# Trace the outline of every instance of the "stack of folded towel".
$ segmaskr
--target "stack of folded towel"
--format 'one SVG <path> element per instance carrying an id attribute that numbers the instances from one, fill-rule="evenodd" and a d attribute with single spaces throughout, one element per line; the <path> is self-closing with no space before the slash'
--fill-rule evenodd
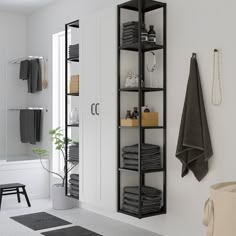
<path id="1" fill-rule="evenodd" d="M 69 58 L 78 58 L 79 56 L 79 44 L 74 44 L 76 45 L 70 45 L 69 48 Z"/>
<path id="2" fill-rule="evenodd" d="M 68 154 L 69 158 L 69 161 L 79 162 L 79 143 L 75 143 L 69 146 L 69 156 Z"/>
<path id="3" fill-rule="evenodd" d="M 124 45 L 133 44 L 138 42 L 138 22 L 134 21 L 132 21 L 130 22 L 124 23 L 123 26 L 123 43 Z"/>
<path id="4" fill-rule="evenodd" d="M 69 182 L 70 184 L 70 190 L 69 188 L 70 195 L 76 198 L 79 198 L 79 175 L 77 174 L 72 174 L 71 173 Z"/>
<path id="5" fill-rule="evenodd" d="M 142 144 L 141 149 L 141 170 L 152 170 L 161 169 L 161 161 L 160 146 L 156 145 L 148 144 Z M 137 143 L 136 145 L 128 146 L 124 147 L 122 156 L 123 156 L 123 167 L 127 169 L 138 170 L 139 166 L 139 161 L 138 157 L 139 147 Z"/>
<path id="6" fill-rule="evenodd" d="M 137 186 L 131 186 L 129 187 L 124 187 L 123 202 L 123 204 L 122 209 L 128 212 L 135 214 L 141 213 L 142 214 L 146 214 L 154 212 L 160 211 L 161 207 L 161 198 L 162 193 L 161 190 L 159 190 L 155 188 L 147 186 L 142 186 L 141 189 L 141 208 L 139 213 L 139 187 Z"/>

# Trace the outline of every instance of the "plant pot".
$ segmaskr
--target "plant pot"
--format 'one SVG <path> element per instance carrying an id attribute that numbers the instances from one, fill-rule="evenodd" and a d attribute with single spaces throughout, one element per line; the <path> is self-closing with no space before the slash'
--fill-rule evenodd
<path id="1" fill-rule="evenodd" d="M 52 199 L 53 209 L 58 210 L 63 210 L 70 209 L 75 207 L 75 201 L 72 199 L 66 196 L 65 195 L 65 187 L 60 184 L 54 184 L 52 187 L 52 195 L 51 193 Z"/>

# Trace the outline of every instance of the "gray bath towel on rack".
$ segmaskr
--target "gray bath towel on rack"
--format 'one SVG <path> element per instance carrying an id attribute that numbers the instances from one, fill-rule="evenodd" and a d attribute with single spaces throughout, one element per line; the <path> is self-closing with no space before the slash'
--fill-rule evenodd
<path id="1" fill-rule="evenodd" d="M 205 177 L 208 172 L 208 160 L 213 154 L 212 146 L 209 132 L 202 91 L 199 72 L 197 63 L 196 54 L 193 54 L 192 59 L 191 57 L 190 71 L 186 94 L 182 117 L 181 122 L 177 147 L 176 156 L 182 163 L 182 177 L 188 174 L 189 170 L 191 170 L 199 182 Z"/>
<path id="2" fill-rule="evenodd" d="M 20 79 L 23 80 L 28 80 L 29 78 L 29 70 L 30 64 L 29 60 L 23 60 L 25 61 L 21 61 L 20 66 Z"/>
<path id="3" fill-rule="evenodd" d="M 20 132 L 21 142 L 24 143 L 36 144 L 36 142 L 40 142 L 41 136 L 41 110 L 32 110 L 26 109 L 20 111 Z"/>
<path id="4" fill-rule="evenodd" d="M 33 59 L 35 60 L 30 60 L 29 78 L 28 81 L 28 92 L 30 93 L 34 93 L 40 91 L 42 91 L 42 78 L 41 67 L 39 59 Z"/>

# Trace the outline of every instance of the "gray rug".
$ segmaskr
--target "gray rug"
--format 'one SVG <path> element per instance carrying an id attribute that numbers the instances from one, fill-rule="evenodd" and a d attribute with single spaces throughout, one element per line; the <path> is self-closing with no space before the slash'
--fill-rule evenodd
<path id="1" fill-rule="evenodd" d="M 55 230 L 47 232 L 42 233 L 43 235 L 48 236 L 103 236 L 101 235 L 86 229 L 79 226 L 72 226 L 74 227 L 62 228 L 64 229 Z"/>
<path id="2" fill-rule="evenodd" d="M 12 219 L 23 225 L 32 229 L 33 230 L 39 230 L 51 228 L 61 226 L 67 225 L 71 224 L 71 223 L 54 216 L 49 214 L 45 212 L 40 212 L 38 213 L 30 214 L 12 217 L 10 218 Z"/>

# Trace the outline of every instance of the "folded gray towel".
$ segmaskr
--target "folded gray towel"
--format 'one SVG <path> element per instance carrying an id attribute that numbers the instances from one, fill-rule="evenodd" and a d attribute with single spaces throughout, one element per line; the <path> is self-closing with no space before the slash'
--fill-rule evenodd
<path id="1" fill-rule="evenodd" d="M 159 200 L 154 202 L 153 200 L 153 202 L 149 201 L 150 202 L 143 202 L 142 200 L 142 207 L 155 207 L 153 208 L 158 207 L 161 205 L 161 199 Z M 135 201 L 125 198 L 123 199 L 123 203 L 125 203 L 132 206 L 137 207 L 139 207 L 139 201 Z"/>
<path id="2" fill-rule="evenodd" d="M 191 170 L 199 182 L 205 177 L 208 172 L 208 160 L 213 154 L 212 146 L 209 132 L 202 91 L 199 72 L 197 62 L 196 55 L 193 55 L 191 59 L 190 70 L 185 100 L 181 122 L 178 141 L 176 153 L 176 157 L 181 161 L 182 165 L 182 177 L 188 174 L 189 170 Z"/>
<path id="3" fill-rule="evenodd" d="M 141 192 L 143 195 L 152 196 L 160 196 L 161 192 L 162 194 L 161 190 L 151 187 L 147 186 L 142 186 L 141 188 Z M 137 186 L 126 186 L 128 187 L 124 187 L 124 193 L 129 193 L 138 195 L 139 193 L 139 187 Z"/>
<path id="4" fill-rule="evenodd" d="M 132 213 L 137 214 L 139 213 L 139 209 L 136 207 L 132 206 L 128 204 L 123 204 L 122 209 L 128 212 Z M 141 214 L 146 214 L 159 211 L 161 207 L 162 206 L 156 206 L 155 208 L 153 207 L 146 207 L 141 209 Z"/>
<path id="5" fill-rule="evenodd" d="M 158 164 L 156 163 L 160 164 L 161 162 L 161 160 L 159 159 L 155 159 L 153 160 L 141 160 L 141 164 L 146 165 Z M 123 161 L 125 164 L 129 164 L 138 165 L 139 161 L 138 160 L 128 159 L 124 158 Z"/>
<path id="6" fill-rule="evenodd" d="M 25 61 L 21 61 L 20 66 L 20 79 L 23 80 L 28 80 L 29 78 L 29 71 L 30 67 L 29 60 L 23 60 Z"/>
<path id="7" fill-rule="evenodd" d="M 141 147 L 141 153 L 143 154 L 148 153 L 152 152 L 150 153 L 157 151 L 155 152 L 160 152 L 160 146 L 156 145 L 148 144 L 142 144 Z M 130 153 L 138 153 L 139 151 L 139 146 L 140 145 L 136 144 L 134 145 L 123 147 L 123 152 Z"/>
<path id="8" fill-rule="evenodd" d="M 151 196 L 147 196 L 143 195 L 141 196 L 141 200 L 144 202 L 148 202 L 152 201 L 150 202 L 160 201 L 161 199 L 161 194 L 158 196 L 154 196 L 156 197 Z M 139 195 L 135 194 L 127 193 L 125 193 L 123 194 L 124 198 L 125 198 L 135 201 L 139 201 Z"/>
<path id="9" fill-rule="evenodd" d="M 79 180 L 79 174 L 70 174 L 70 178 L 72 179 Z"/>
<path id="10" fill-rule="evenodd" d="M 143 165 L 141 166 L 141 170 L 147 171 L 148 170 L 156 170 L 161 169 L 161 164 L 156 164 L 158 165 Z M 138 170 L 138 166 L 136 165 L 132 165 L 124 164 L 124 166 L 123 166 L 125 169 Z"/>
<path id="11" fill-rule="evenodd" d="M 70 179 L 69 182 L 70 183 L 74 185 L 79 187 L 79 180 Z"/>

